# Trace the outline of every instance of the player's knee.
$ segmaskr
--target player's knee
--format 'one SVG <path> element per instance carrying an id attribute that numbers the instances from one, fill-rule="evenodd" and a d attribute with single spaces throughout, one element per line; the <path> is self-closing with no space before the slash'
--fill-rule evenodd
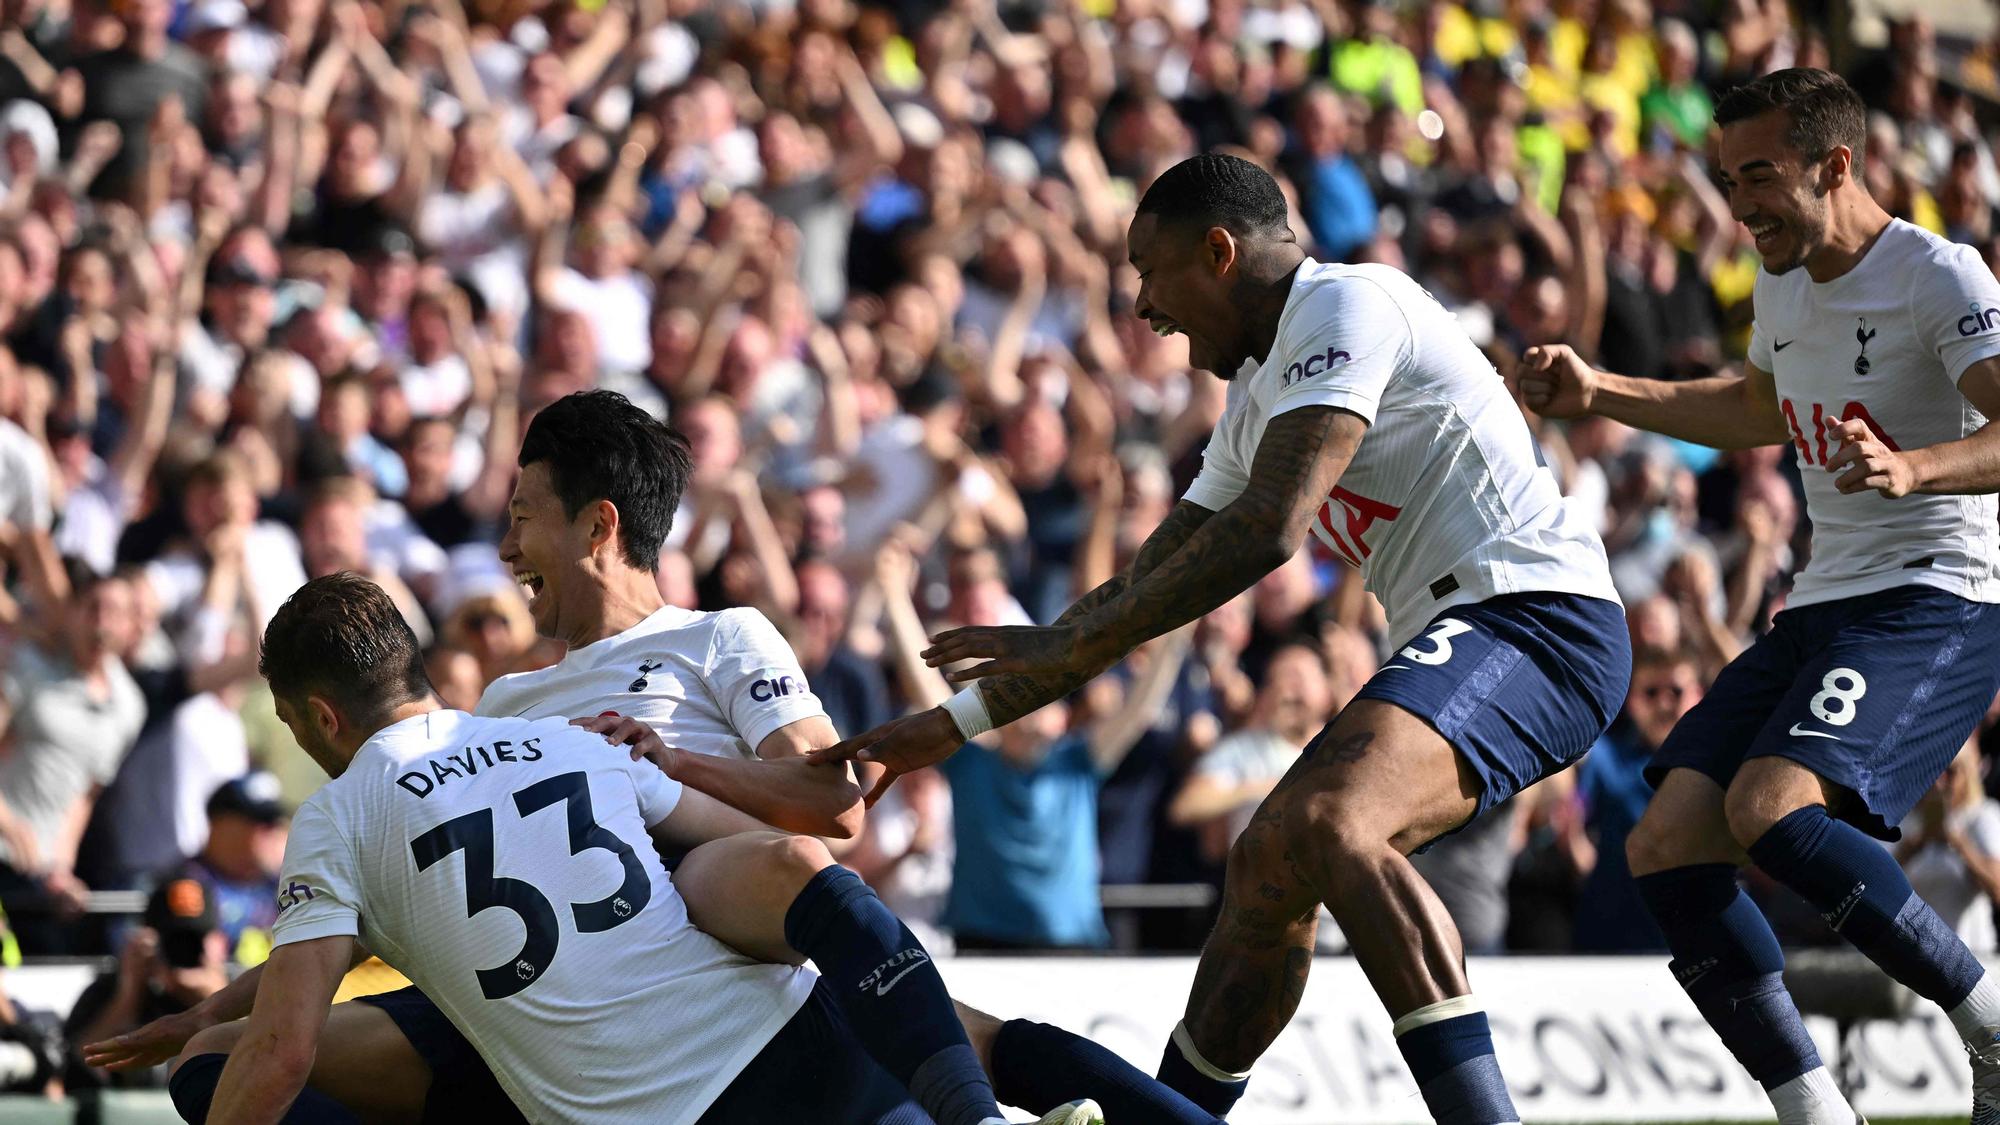
<path id="1" fill-rule="evenodd" d="M 835 861 L 825 843 L 817 837 L 801 835 L 788 835 L 776 839 L 767 847 L 768 859 L 777 870 L 799 877 L 802 882 L 821 870 L 834 865 Z"/>
<path id="2" fill-rule="evenodd" d="M 1648 875 L 1697 862 L 1699 858 L 1692 855 L 1686 833 L 1664 816 L 1656 815 L 1650 808 L 1626 838 L 1625 847 L 1627 863 L 1634 876 Z"/>
<path id="3" fill-rule="evenodd" d="M 1381 852 L 1390 845 L 1392 833 L 1364 808 L 1342 793 L 1310 794 L 1291 803 L 1284 821 L 1285 847 L 1292 855 L 1317 859 L 1315 866 L 1336 870 L 1349 868 Z"/>
<path id="4" fill-rule="evenodd" d="M 756 846 L 757 854 L 751 864 L 738 867 L 730 877 L 732 881 L 741 877 L 744 870 L 756 872 L 755 877 L 767 890 L 767 894 L 777 900 L 788 902 L 804 889 L 819 872 L 836 864 L 824 843 L 814 836 L 774 834 Z"/>
<path id="5" fill-rule="evenodd" d="M 1725 814 L 1732 837 L 1740 847 L 1748 849 L 1776 823 L 1799 806 L 1786 800 L 1784 796 L 1740 780 L 1732 785 L 1725 798 Z"/>

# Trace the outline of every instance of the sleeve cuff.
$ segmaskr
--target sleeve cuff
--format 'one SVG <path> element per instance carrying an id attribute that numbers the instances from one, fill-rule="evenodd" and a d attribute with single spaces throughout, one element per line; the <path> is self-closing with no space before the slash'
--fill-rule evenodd
<path id="1" fill-rule="evenodd" d="M 1955 386 L 1969 367 L 1978 362 L 2000 355 L 2000 337 L 1994 337 L 1985 342 L 1982 346 L 1965 351 L 1952 359 L 1947 369 L 1950 381 Z"/>
<path id="2" fill-rule="evenodd" d="M 1321 386 L 1311 386 L 1303 392 L 1281 396 L 1273 404 L 1270 417 L 1274 418 L 1286 413 L 1308 406 L 1329 406 L 1357 415 L 1370 425 L 1374 425 L 1380 399 L 1357 390 L 1333 385 Z"/>
<path id="3" fill-rule="evenodd" d="M 358 916 L 343 912 L 322 917 L 311 918 L 288 924 L 281 921 L 273 930 L 272 941 L 274 947 L 323 938 L 340 936 L 359 937 Z"/>
<path id="4" fill-rule="evenodd" d="M 781 728 L 803 719 L 826 714 L 816 695 L 804 696 L 794 696 L 767 710 L 761 712 L 758 718 L 745 729 L 744 736 L 754 754 L 764 740 Z"/>

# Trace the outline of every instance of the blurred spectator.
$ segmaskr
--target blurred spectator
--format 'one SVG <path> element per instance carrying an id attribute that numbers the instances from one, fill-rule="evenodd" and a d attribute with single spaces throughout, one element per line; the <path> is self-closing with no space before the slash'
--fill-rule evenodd
<path id="1" fill-rule="evenodd" d="M 1994 903 L 2000 901 L 2000 802 L 1986 795 L 1982 774 L 1982 758 L 1975 740 L 1969 740 L 1905 823 L 1903 839 L 1895 845 L 1896 854 L 1917 892 L 1945 918 L 1976 953 L 1991 956 L 2000 945 L 1995 928 Z"/>
<path id="2" fill-rule="evenodd" d="M 1279 647 L 1268 660 L 1250 725 L 1223 737 L 1195 763 L 1190 777 L 1168 807 L 1168 819 L 1179 826 L 1202 826 L 1210 855 L 1220 859 L 1247 823 L 1252 813 L 1333 716 L 1331 688 L 1322 652 L 1302 642 Z"/>
<path id="3" fill-rule="evenodd" d="M 85 1066 L 75 1052 L 83 1045 L 125 1033 L 162 1016 L 180 1013 L 221 990 L 227 983 L 228 940 L 218 925 L 216 902 L 205 884 L 193 878 L 177 878 L 167 881 L 148 898 L 141 925 L 127 936 L 115 968 L 101 974 L 81 993 L 63 1029 L 73 1051 L 64 1082 L 71 1090 L 99 1086 L 165 1086 L 166 1067 L 112 1074 Z"/>
<path id="4" fill-rule="evenodd" d="M 471 707 L 491 678 L 549 660 L 497 555 L 524 420 L 564 393 L 616 389 L 688 434 L 697 465 L 659 569 L 663 598 L 690 609 L 750 605 L 784 623 L 845 734 L 928 697 L 900 666 L 895 636 L 961 623 L 1043 623 L 1126 566 L 1190 481 L 1231 385 L 1187 366 L 1187 344 L 1130 316 L 1138 283 L 1123 238 L 1134 204 L 1158 173 L 1192 152 L 1225 148 L 1273 169 L 1316 256 L 1398 265 L 1446 305 L 1507 375 L 1520 347 L 1555 341 L 1633 375 L 1699 378 L 1741 361 L 1759 264 L 1714 184 L 1708 110 L 1728 85 L 1769 68 L 1840 58 L 1872 106 L 1862 175 L 1893 214 L 2000 257 L 2000 132 L 1982 89 L 1992 53 L 1914 17 L 1894 20 L 1880 49 L 1783 0 L 1702 5 L 1334 2 L 1056 5 L 1041 11 L 691 0 L 402 8 L 369 0 L 25 3 L 0 12 L 0 676 L 36 678 L 79 646 L 62 558 L 120 575 L 139 624 L 111 648 L 143 696 L 144 727 L 75 852 L 90 886 L 133 887 L 204 845 L 208 794 L 261 759 L 304 795 L 253 669 L 262 623 L 308 574 L 349 567 L 394 583 L 410 621 L 435 626 L 429 667 L 451 703 Z M 1151 656 L 1119 668 L 993 769 L 1007 784 L 1056 793 L 1078 873 L 1087 868 L 1088 744 L 1129 716 L 1137 740 L 1096 794 L 1096 863 L 1105 881 L 1204 882 L 1213 865 L 1166 811 L 1210 748 L 1260 729 L 1272 660 L 1301 641 L 1323 652 L 1330 708 L 1350 697 L 1388 643 L 1378 605 L 1341 562 L 1305 554 L 1200 623 L 1177 673 L 1143 693 Z M 1797 472 L 1785 447 L 1723 453 L 1639 437 L 1603 420 L 1528 420 L 1568 499 L 1602 529 L 1638 644 L 1688 649 L 1701 680 L 1770 621 L 1804 559 Z M 1450 836 L 1427 859 L 1465 917 L 1500 918 L 1501 861 L 1514 855 L 1509 926 L 1561 916 L 1536 944 L 1566 945 L 1574 884 L 1561 783 L 1517 803 L 1508 830 Z M 941 912 L 960 835 L 974 871 L 1001 846 L 950 820 L 950 781 L 937 775 L 891 792 L 871 858 L 913 912 Z M 1118 920 L 1118 944 L 1188 948 L 1209 920 L 1168 910 Z M 0 797 L 39 754 L 16 713 Z M 102 740 L 61 761 L 93 780 L 117 758 Z M 68 834 L 33 834 L 42 857 L 72 851 Z M 912 553 L 889 587 L 879 570 L 892 550 Z M 78 932 L 55 951 L 109 953 Z"/>
<path id="5" fill-rule="evenodd" d="M 209 799 L 205 809 L 208 832 L 204 845 L 172 877 L 202 882 L 215 906 L 216 924 L 226 939 L 229 960 L 245 968 L 260 964 L 271 949 L 270 930 L 277 917 L 278 878 L 284 854 L 289 814 L 280 797 L 280 781 L 269 773 L 253 772 L 221 784 Z"/>
<path id="6" fill-rule="evenodd" d="M 78 563 L 68 571 L 73 598 L 62 614 L 60 640 L 53 645 L 20 647 L 0 679 L 0 715 L 11 750 L 0 762 L 0 902 L 25 954 L 55 954 L 71 949 L 68 932 L 89 891 L 75 872 L 79 844 L 96 800 L 131 748 L 145 718 L 144 699 L 119 656 L 134 628 L 134 593 L 128 580 L 97 576 Z"/>
<path id="7" fill-rule="evenodd" d="M 1568 855 L 1583 880 L 1576 902 L 1574 948 L 1590 952 L 1650 952 L 1666 948 L 1640 897 L 1625 856 L 1625 843 L 1653 795 L 1643 771 L 1677 721 L 1700 701 L 1703 686 L 1697 662 L 1683 651 L 1642 648 L 1635 652 L 1633 676 L 1623 712 L 1575 770 L 1575 807 L 1559 818 Z"/>

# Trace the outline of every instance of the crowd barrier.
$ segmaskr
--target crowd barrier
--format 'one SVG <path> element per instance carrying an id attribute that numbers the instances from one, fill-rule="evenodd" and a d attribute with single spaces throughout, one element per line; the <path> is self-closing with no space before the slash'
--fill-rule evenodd
<path id="1" fill-rule="evenodd" d="M 1543 1122 L 1768 1121 L 1771 1110 L 1760 1089 L 1727 1054 L 1668 973 L 1663 958 L 1519 958 L 1473 959 L 1470 977 L 1492 1020 L 1499 1056 L 1525 1120 Z M 1328 957 L 1315 965 L 1297 1019 L 1260 1063 L 1251 1092 L 1232 1125 L 1388 1125 L 1429 1120 L 1392 1040 L 1388 1021 L 1352 959 Z M 1151 1073 L 1185 999 L 1195 964 L 1192 958 L 941 957 L 939 967 L 957 998 L 998 1016 L 1041 1019 L 1087 1034 Z M 1964 1115 L 1971 1099 L 1967 1065 L 1948 1022 L 1930 1006 L 1918 1004 L 1908 1018 L 1858 1023 L 1842 1039 L 1831 1019 L 1810 1021 L 1828 1061 L 1844 1059 L 1858 1109 L 1875 1119 Z M 5 988 L 19 1002 L 62 1012 L 92 977 L 89 966 L 31 966 L 6 973 Z"/>

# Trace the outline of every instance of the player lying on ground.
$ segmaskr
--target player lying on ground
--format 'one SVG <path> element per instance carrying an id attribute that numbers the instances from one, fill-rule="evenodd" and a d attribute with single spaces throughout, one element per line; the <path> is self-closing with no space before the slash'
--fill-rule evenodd
<path id="1" fill-rule="evenodd" d="M 818 757 L 879 762 L 893 775 L 943 760 L 967 738 L 1063 697 L 1133 649 L 1231 600 L 1298 550 L 1309 532 L 1356 565 L 1387 609 L 1399 653 L 1307 748 L 1231 849 L 1222 913 L 1204 950 L 1185 1016 L 1166 1051 L 1160 1077 L 1216 1114 L 1235 1104 L 1252 1065 L 1294 1014 L 1310 967 L 1318 903 L 1328 905 L 1392 1017 L 1399 1044 L 1435 1118 L 1461 1125 L 1518 1121 L 1494 1058 L 1485 1016 L 1469 993 L 1459 938 L 1445 910 L 1405 857 L 1584 753 L 1622 704 L 1630 662 L 1626 627 L 1597 535 L 1570 515 L 1505 384 L 1448 313 L 1405 275 L 1389 267 L 1321 264 L 1305 258 L 1288 227 L 1285 198 L 1269 175 L 1246 161 L 1208 154 L 1175 165 L 1148 189 L 1129 232 L 1130 256 L 1142 279 L 1135 312 L 1160 331 L 1187 335 L 1192 363 L 1229 381 L 1228 403 L 1193 486 L 1124 573 L 1086 595 L 1051 628 L 965 628 L 941 635 L 927 657 L 935 664 L 985 658 L 953 679 L 983 678 L 948 704 L 863 734 Z"/>
<path id="2" fill-rule="evenodd" d="M 675 744 L 671 751 L 654 741 L 653 760 L 678 780 L 786 826 L 833 832 L 860 795 L 844 766 L 807 764 L 799 751 L 834 742 L 831 726 L 791 653 L 770 623 L 752 609 L 697 614 L 664 606 L 657 588 L 657 554 L 640 548 L 664 540 L 688 472 L 686 447 L 671 430 L 613 393 L 591 392 L 566 397 L 538 414 L 526 435 L 504 556 L 527 583 L 539 631 L 568 641 L 572 652 L 550 669 L 502 678 L 481 699 L 480 714 L 541 717 L 621 711 L 627 720 L 592 723 L 595 729 L 629 741 L 637 719 Z M 389 1121 L 458 1121 L 467 1111 L 469 1092 L 485 1092 L 497 1120 L 511 1111 L 481 1056 L 418 987 L 335 1005 L 310 1083 L 359 1112 Z M 742 951 L 783 959 L 788 905 L 835 864 L 823 843 L 810 837 L 763 833 L 715 840 L 685 854 L 672 876 L 695 924 Z M 95 1064 L 120 1069 L 153 1065 L 177 1055 L 228 1052 L 239 1038 L 259 974 L 255 970 L 195 1009 L 86 1050 Z M 996 1019 L 962 1007 L 958 1011 L 1006 1102 L 1041 1112 L 1060 1104 L 1060 1073 L 1045 1066 L 1008 1066 L 1010 1043 L 1031 1042 L 1030 1060 L 1066 1053 L 1087 1061 L 1104 1053 L 1054 1027 Z M 1106 1105 L 1139 1121 L 1208 1121 L 1183 1100 L 1144 1080 L 1107 1088 Z"/>
<path id="3" fill-rule="evenodd" d="M 529 1120 L 610 1123 L 923 1120 L 924 1111 L 939 1125 L 1005 1125 L 924 950 L 875 903 L 878 926 L 849 909 L 867 888 L 836 867 L 789 906 L 783 966 L 753 962 L 693 927 L 652 845 L 686 848 L 763 825 L 560 719 L 478 718 L 442 708 L 429 685 L 416 639 L 389 597 L 365 578 L 343 573 L 308 582 L 272 619 L 260 661 L 282 722 L 331 779 L 295 816 L 283 870 L 284 901 L 248 1030 L 233 1053 L 185 1058 L 171 1079 L 176 1105 L 191 1122 L 354 1121 L 348 1110 L 306 1086 L 334 992 L 364 943 L 423 987 L 486 1058 L 510 1099 Z M 1044 1117 L 1044 1124 L 1102 1122 L 1086 1104 Z M 796 964 L 809 955 L 828 976 L 822 981 Z"/>
<path id="4" fill-rule="evenodd" d="M 1862 172 L 1865 106 L 1841 78 L 1820 70 L 1781 70 L 1732 91 L 1717 105 L 1718 157 L 1733 213 L 1754 234 L 1761 259 L 1749 360 L 1742 373 L 1674 384 L 1595 372 L 1564 346 L 1529 350 L 1521 383 L 1529 406 L 1558 419 L 1590 412 L 1713 447 L 1741 448 L 1789 441 L 1795 447 L 1813 532 L 1810 561 L 1770 631 L 1729 665 L 1668 740 L 1647 771 L 1658 789 L 1627 845 L 1632 870 L 1671 947 L 1675 974 L 1732 1052 L 1766 1088 L 1786 1125 L 1847 1125 L 1857 1118 L 1828 1075 L 1781 980 L 1782 954 L 1768 922 L 1736 885 L 1736 869 L 1748 860 L 1814 904 L 1834 928 L 1897 980 L 1946 1009 L 1972 1055 L 1975 1125 L 2000 1124 L 2000 991 L 1950 926 L 1921 901 L 1880 839 L 1890 839 L 1987 710 L 2000 677 L 2000 541 L 1993 491 L 2000 486 L 2000 433 L 1988 421 L 2000 408 L 2000 286 L 1976 252 L 1889 216 L 1868 194 Z"/>

